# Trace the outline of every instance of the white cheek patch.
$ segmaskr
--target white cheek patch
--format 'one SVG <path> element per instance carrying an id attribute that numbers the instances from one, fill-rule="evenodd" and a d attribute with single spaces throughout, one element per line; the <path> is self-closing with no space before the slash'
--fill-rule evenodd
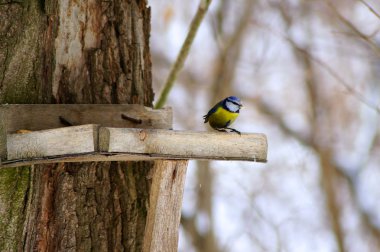
<path id="1" fill-rule="evenodd" d="M 226 104 L 227 109 L 232 112 L 237 112 L 240 108 L 239 106 L 231 102 L 227 101 Z"/>

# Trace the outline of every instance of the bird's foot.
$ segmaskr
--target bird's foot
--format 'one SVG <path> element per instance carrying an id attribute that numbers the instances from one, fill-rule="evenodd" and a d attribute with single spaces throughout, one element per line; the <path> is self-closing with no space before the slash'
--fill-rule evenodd
<path id="1" fill-rule="evenodd" d="M 235 129 L 231 128 L 225 128 L 228 129 L 232 132 L 234 132 L 240 135 L 241 135 L 241 132 Z"/>
<path id="2" fill-rule="evenodd" d="M 217 130 L 221 132 L 230 132 L 228 133 L 233 132 L 234 132 L 240 135 L 242 135 L 240 134 L 242 133 L 237 130 L 232 128 L 227 128 L 229 127 L 225 128 L 214 128 Z M 228 131 L 229 130 L 231 131 Z"/>

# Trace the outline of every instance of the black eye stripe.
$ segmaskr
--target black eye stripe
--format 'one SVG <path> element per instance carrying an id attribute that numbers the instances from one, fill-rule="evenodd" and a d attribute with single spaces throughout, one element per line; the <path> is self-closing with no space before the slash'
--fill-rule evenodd
<path id="1" fill-rule="evenodd" d="M 242 105 L 233 101 L 229 100 L 229 101 L 238 106 L 240 106 Z"/>

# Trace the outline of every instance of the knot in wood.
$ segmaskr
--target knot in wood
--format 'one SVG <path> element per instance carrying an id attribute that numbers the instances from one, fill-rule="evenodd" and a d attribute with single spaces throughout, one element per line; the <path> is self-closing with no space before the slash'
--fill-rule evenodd
<path id="1" fill-rule="evenodd" d="M 142 130 L 139 132 L 139 138 L 142 142 L 143 141 L 146 139 L 147 135 L 146 131 Z"/>

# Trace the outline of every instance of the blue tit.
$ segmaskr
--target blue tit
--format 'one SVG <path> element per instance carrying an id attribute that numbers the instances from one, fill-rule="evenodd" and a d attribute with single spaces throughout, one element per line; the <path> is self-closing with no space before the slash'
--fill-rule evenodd
<path id="1" fill-rule="evenodd" d="M 238 117 L 240 108 L 244 106 L 241 103 L 240 99 L 234 96 L 230 96 L 219 102 L 204 116 L 204 123 L 209 122 L 210 126 L 215 130 L 227 132 L 227 128 L 228 129 L 239 134 L 241 133 L 235 129 L 229 127 L 235 120 Z"/>

